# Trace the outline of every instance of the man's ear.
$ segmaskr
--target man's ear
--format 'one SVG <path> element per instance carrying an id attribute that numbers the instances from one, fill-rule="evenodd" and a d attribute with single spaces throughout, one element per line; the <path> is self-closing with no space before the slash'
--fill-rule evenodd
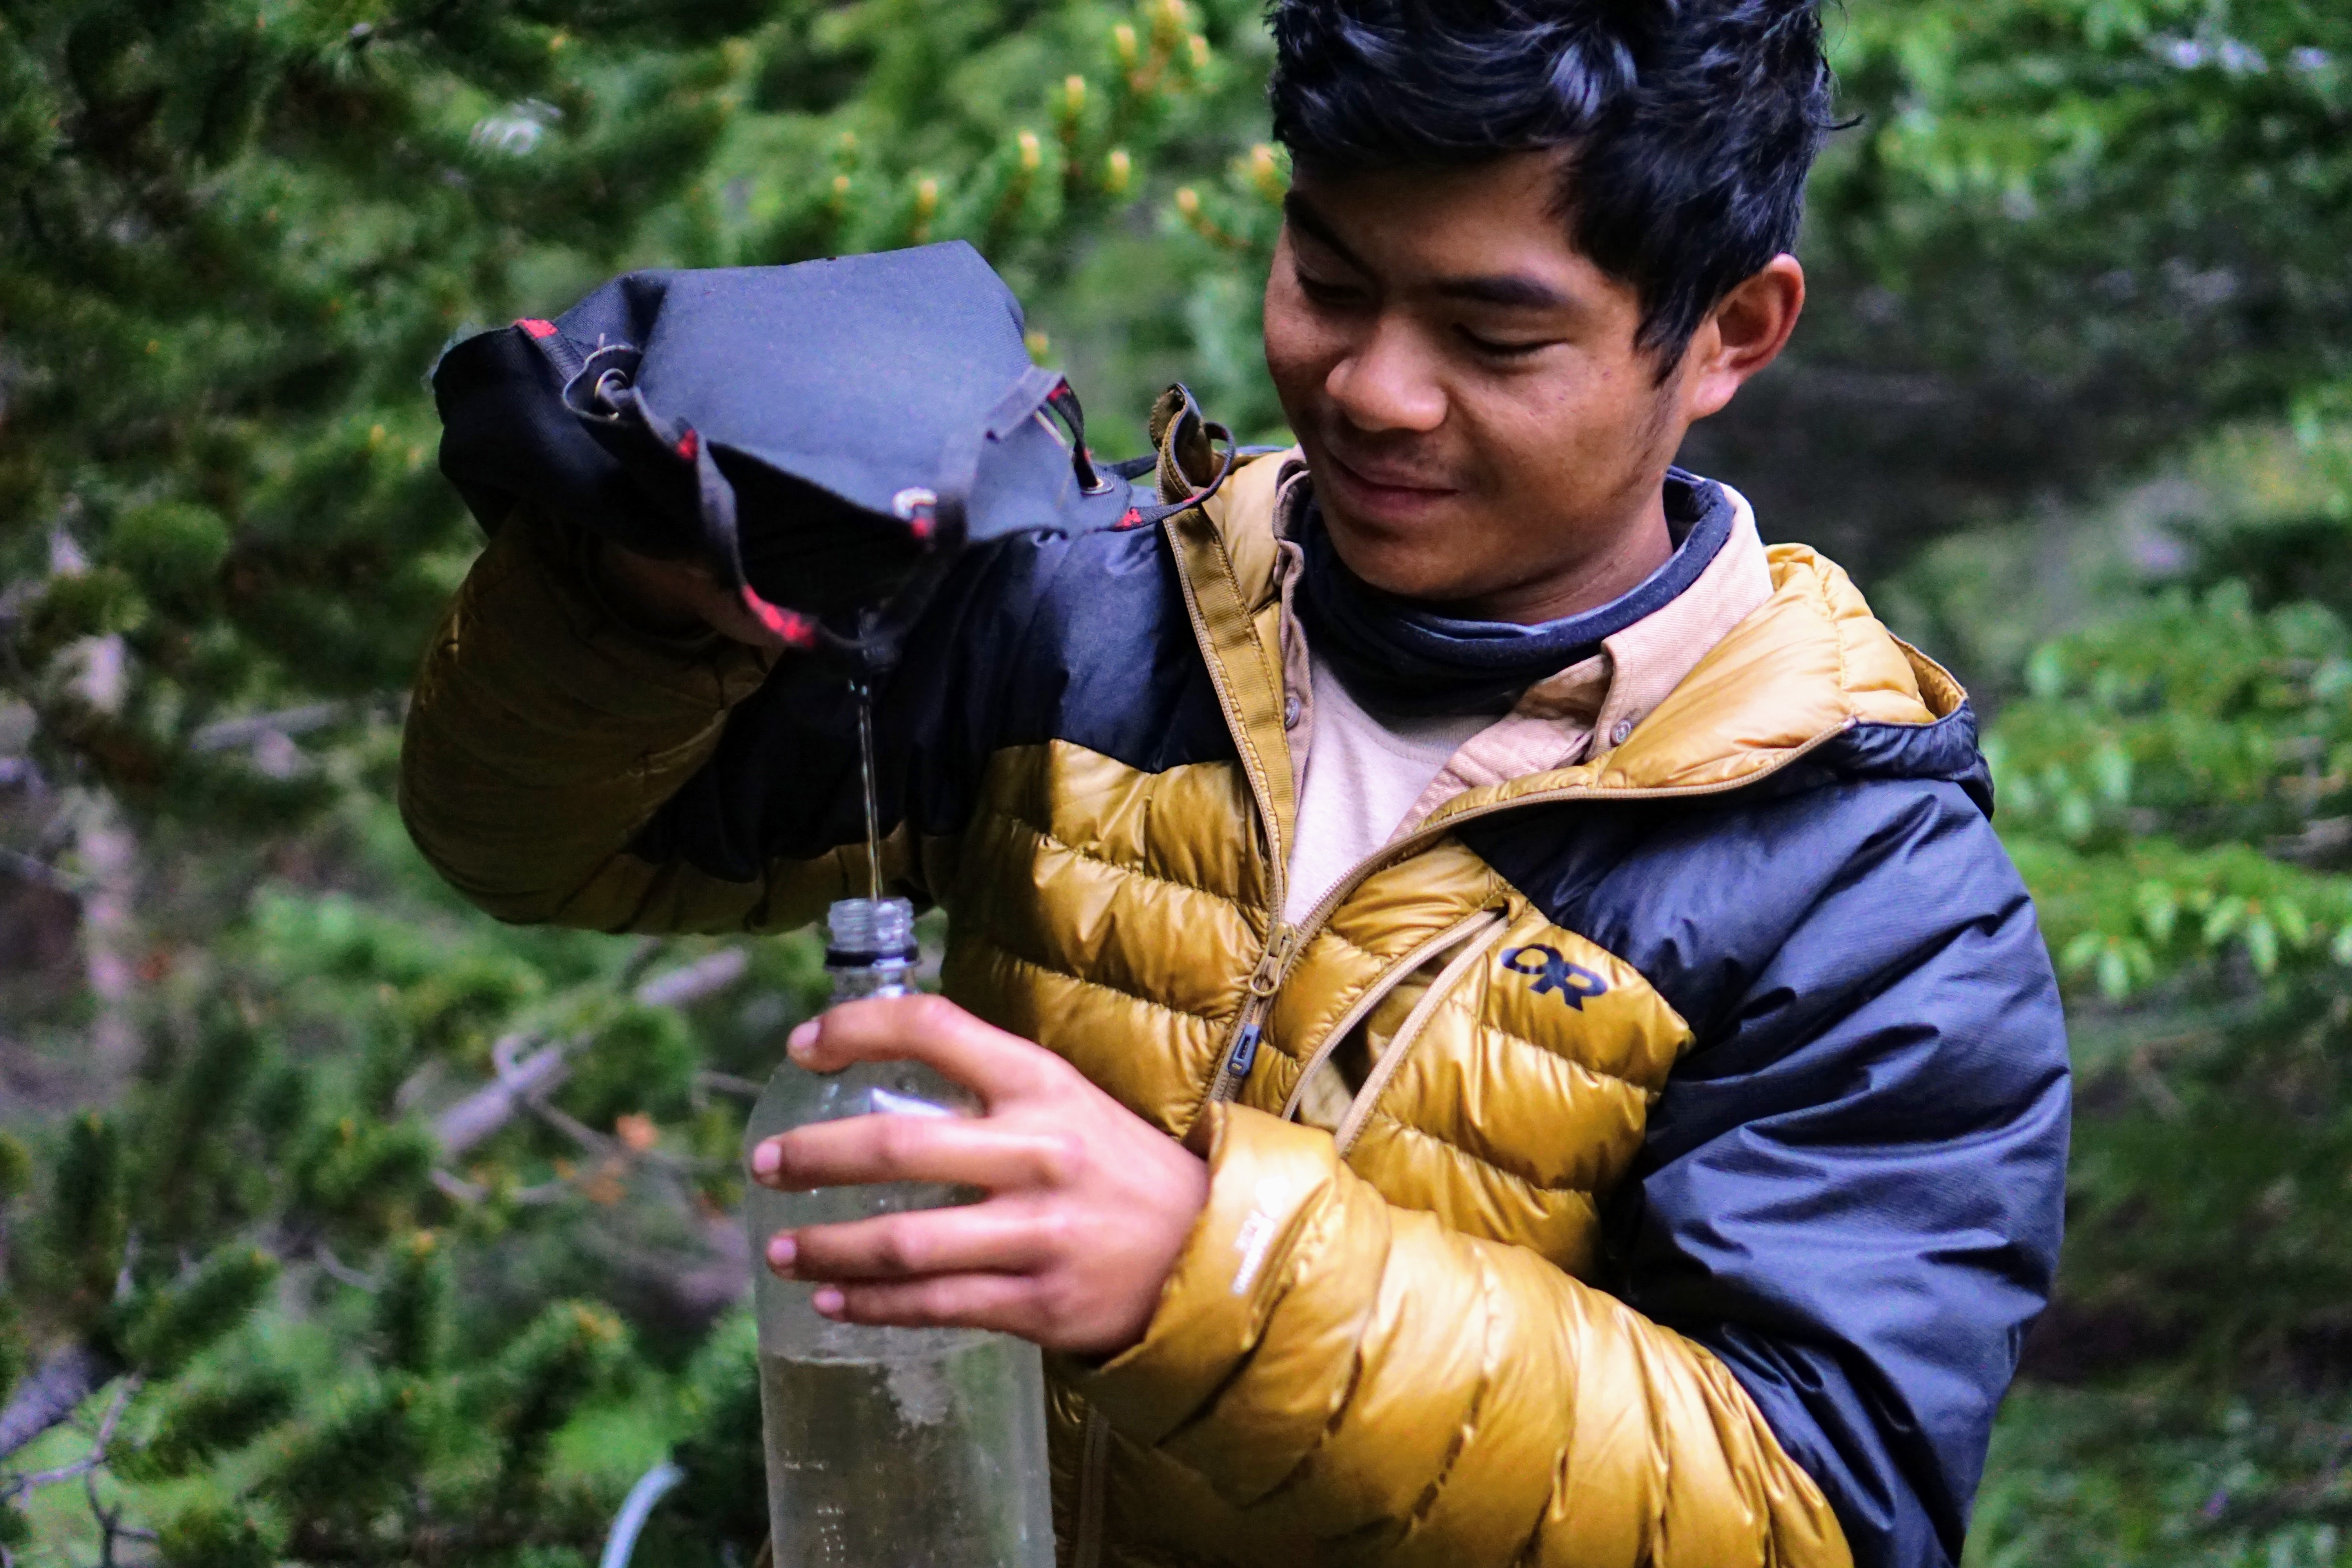
<path id="1" fill-rule="evenodd" d="M 1769 365 L 1786 345 L 1801 312 L 1807 289 L 1802 268 L 1793 256 L 1783 253 L 1732 289 L 1707 316 L 1694 334 L 1681 367 L 1681 400 L 1685 419 L 1693 423 L 1722 410 L 1748 380 Z"/>

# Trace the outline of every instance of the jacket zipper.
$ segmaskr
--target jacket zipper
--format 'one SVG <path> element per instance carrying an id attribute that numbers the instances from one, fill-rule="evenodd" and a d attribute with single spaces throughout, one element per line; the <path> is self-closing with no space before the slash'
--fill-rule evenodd
<path id="1" fill-rule="evenodd" d="M 1211 1101 L 1231 1100 L 1250 1076 L 1263 1036 L 1264 1017 L 1281 979 L 1286 975 L 1298 930 L 1276 919 L 1271 924 L 1266 943 L 1248 983 L 1248 995 L 1237 1017 L 1232 1038 L 1208 1097 Z"/>
<path id="2" fill-rule="evenodd" d="M 1206 1103 L 1230 1101 L 1241 1091 L 1255 1064 L 1269 1004 L 1307 945 L 1339 907 L 1366 878 L 1471 821 L 1525 807 L 1597 798 L 1619 801 L 1696 798 L 1743 790 L 1783 770 L 1853 727 L 1858 721 L 1851 717 L 1793 748 L 1757 773 L 1718 784 L 1662 788 L 1606 790 L 1587 786 L 1544 790 L 1440 816 L 1352 866 L 1298 922 L 1286 922 L 1281 916 L 1286 899 L 1286 856 L 1264 767 L 1244 722 L 1185 561 L 1185 541 L 1178 534 L 1179 512 L 1162 524 L 1171 543 L 1180 591 L 1219 703 L 1251 787 L 1264 847 L 1270 909 L 1266 940 L 1248 982 L 1248 994 L 1235 1017 L 1202 1098 Z"/>

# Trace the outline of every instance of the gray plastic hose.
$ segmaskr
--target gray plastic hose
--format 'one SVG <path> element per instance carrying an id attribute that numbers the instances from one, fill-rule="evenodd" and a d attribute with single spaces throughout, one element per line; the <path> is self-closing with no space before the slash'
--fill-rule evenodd
<path id="1" fill-rule="evenodd" d="M 685 1472 L 666 1458 L 637 1479 L 630 1489 L 616 1517 L 600 1561 L 599 1568 L 626 1568 L 642 1528 L 660 1500 L 685 1479 Z"/>

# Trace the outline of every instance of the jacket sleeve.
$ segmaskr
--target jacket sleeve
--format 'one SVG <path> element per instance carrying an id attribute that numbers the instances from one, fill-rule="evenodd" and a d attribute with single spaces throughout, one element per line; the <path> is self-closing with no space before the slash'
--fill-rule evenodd
<path id="1" fill-rule="evenodd" d="M 1776 910 L 1765 887 L 1715 925 L 1770 931 L 1738 963 L 1655 1110 L 1647 1150 L 1622 1207 L 1616 1294 L 1576 1281 L 1531 1252 L 1466 1237 L 1383 1199 L 1339 1162 L 1328 1137 L 1241 1108 L 1219 1108 L 1208 1122 L 1213 1195 L 1142 1342 L 1099 1371 L 1084 1389 L 1123 1434 L 1189 1466 L 1277 1537 L 1314 1541 L 1330 1562 L 1587 1568 L 1916 1567 L 1954 1559 L 1994 1409 L 2054 1265 L 2065 1143 L 2065 1059 L 2053 984 L 2023 893 L 1980 816 L 1950 790 L 1916 793 L 1845 844 L 1815 842 L 1829 866 Z M 1680 955 L 1658 946 L 1653 963 L 1700 966 L 1725 937 L 1680 904 Z M 1737 860 L 1769 872 L 1778 857 L 1730 843 L 1688 873 L 1722 886 Z"/>
<path id="2" fill-rule="evenodd" d="M 629 855 L 629 844 L 718 745 L 729 711 L 767 677 L 768 658 L 710 633 L 678 640 L 656 637 L 625 624 L 600 602 L 582 564 L 584 536 L 526 508 L 512 515 L 478 558 L 433 635 L 414 692 L 404 735 L 399 796 L 404 820 L 425 859 L 468 900 L 507 921 L 562 923 L 603 930 L 720 930 L 757 921 L 770 889 Z"/>
<path id="3" fill-rule="evenodd" d="M 851 887 L 850 846 L 862 840 L 854 723 L 840 678 L 800 659 L 780 668 L 773 657 L 709 633 L 667 639 L 630 625 L 602 599 L 585 566 L 586 534 L 527 509 L 513 514 L 478 560 L 435 632 L 416 683 L 404 735 L 399 802 L 410 835 L 430 864 L 472 902 L 505 921 L 623 931 L 709 931 L 803 925 Z M 694 854 L 674 828 L 680 796 L 713 773 L 732 719 L 763 693 L 793 715 L 801 734 L 763 756 L 733 758 L 730 772 L 755 772 L 788 796 L 782 806 L 811 829 L 793 843 Z M 907 890 L 921 893 L 905 832 L 892 837 L 885 870 Z"/>
<path id="4" fill-rule="evenodd" d="M 1958 1561 L 1996 1412 L 2013 1373 L 2024 1332 L 2049 1299 L 2063 1223 L 2070 1104 L 2067 1047 L 2056 985 L 2028 896 L 1980 811 L 1942 784 L 1888 812 L 1764 961 L 1733 987 L 1652 1112 L 1643 1163 L 1622 1216 L 1628 1302 L 1710 1348 L 1737 1376 L 1787 1450 L 1825 1488 L 1862 1568 L 1933 1568 Z"/>
<path id="5" fill-rule="evenodd" d="M 1783 1455 L 1751 1400 L 1716 1356 L 1522 1248 L 1462 1235 L 1426 1213 L 1391 1205 L 1340 1162 L 1329 1135 L 1245 1108 L 1214 1106 L 1204 1126 L 1213 1173 L 1211 1197 L 1142 1342 L 1081 1383 L 1081 1390 L 1129 1439 L 1152 1446 L 1195 1470 L 1285 1549 L 1265 1558 L 1458 1568 L 1738 1568 L 1775 1564 L 1843 1568 L 1848 1560 L 1836 1521 L 1813 1482 Z"/>

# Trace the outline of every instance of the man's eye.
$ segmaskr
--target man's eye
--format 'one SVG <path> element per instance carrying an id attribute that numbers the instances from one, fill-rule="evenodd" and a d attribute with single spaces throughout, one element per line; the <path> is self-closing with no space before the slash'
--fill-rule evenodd
<path id="1" fill-rule="evenodd" d="M 1476 353 L 1488 357 L 1507 360 L 1526 358 L 1551 345 L 1552 340 L 1538 340 L 1520 342 L 1491 340 L 1465 329 L 1458 329 L 1461 336 Z"/>
<path id="2" fill-rule="evenodd" d="M 1336 306 L 1352 304 L 1361 298 L 1360 290 L 1348 285 L 1318 279 L 1302 271 L 1296 274 L 1301 291 L 1311 300 L 1319 304 Z"/>

